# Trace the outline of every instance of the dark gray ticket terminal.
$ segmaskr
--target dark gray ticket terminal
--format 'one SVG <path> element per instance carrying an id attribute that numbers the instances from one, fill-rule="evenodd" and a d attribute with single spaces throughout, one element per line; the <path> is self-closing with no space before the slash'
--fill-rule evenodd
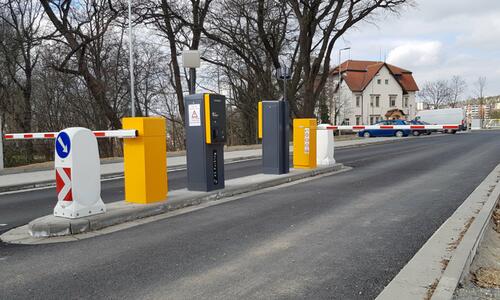
<path id="1" fill-rule="evenodd" d="M 288 102 L 284 101 L 262 101 L 262 152 L 263 174 L 283 174 L 289 172 L 289 111 Z"/>
<path id="2" fill-rule="evenodd" d="M 186 142 L 187 160 L 188 190 L 199 191 L 210 191 L 224 188 L 224 157 L 223 148 L 226 141 L 226 101 L 225 96 L 216 94 L 206 94 L 198 94 L 188 95 L 184 97 L 185 113 L 185 124 Z"/>

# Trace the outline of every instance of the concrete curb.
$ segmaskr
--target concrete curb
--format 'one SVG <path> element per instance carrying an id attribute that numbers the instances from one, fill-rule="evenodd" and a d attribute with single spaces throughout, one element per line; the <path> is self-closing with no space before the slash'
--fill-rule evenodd
<path id="1" fill-rule="evenodd" d="M 78 234 L 85 233 L 128 222 L 165 213 L 182 208 L 230 197 L 271 187 L 307 178 L 336 172 L 343 169 L 343 164 L 337 164 L 330 166 L 322 167 L 312 170 L 292 170 L 290 173 L 281 175 L 256 175 L 239 178 L 227 181 L 227 186 L 224 190 L 209 192 L 192 192 L 185 189 L 181 190 L 175 190 L 169 193 L 168 201 L 146 205 L 132 204 L 120 201 L 107 204 L 107 213 L 76 219 L 67 219 L 56 217 L 51 215 L 39 218 L 32 221 L 28 224 L 28 228 L 30 236 L 36 238 L 44 238 Z M 12 234 L 7 233 L 2 234 L 1 238 L 4 242 L 17 243 L 23 243 L 23 240 L 28 240 L 25 233 L 23 236 L 18 233 Z"/>
<path id="2" fill-rule="evenodd" d="M 498 165 L 469 196 L 453 214 L 431 237 L 397 275 L 375 299 L 381 300 L 392 299 L 407 299 L 411 300 L 434 299 L 452 299 L 455 291 L 460 282 L 469 271 L 469 268 L 495 207 L 500 198 L 500 165 Z"/>
<path id="3" fill-rule="evenodd" d="M 41 181 L 34 183 L 28 183 L 11 185 L 0 187 L 0 193 L 8 192 L 17 191 L 36 188 L 53 187 L 55 186 L 55 180 L 44 180 L 46 181 Z M 256 159 L 261 157 L 261 155 L 252 155 L 254 156 L 239 157 L 225 160 L 225 163 L 233 163 L 248 160 Z M 101 175 L 101 180 L 104 180 L 116 178 L 120 178 L 124 176 L 123 170 L 118 172 L 112 172 Z M 167 172 L 171 172 L 186 169 L 186 165 L 184 163 L 183 165 L 179 165 L 168 167 Z"/>

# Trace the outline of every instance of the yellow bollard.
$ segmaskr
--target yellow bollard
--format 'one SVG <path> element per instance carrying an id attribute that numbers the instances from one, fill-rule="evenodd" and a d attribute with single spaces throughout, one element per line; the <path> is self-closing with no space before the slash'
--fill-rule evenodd
<path id="1" fill-rule="evenodd" d="M 156 117 L 138 117 L 136 118 L 124 118 L 122 121 L 123 125 L 123 129 L 134 129 L 138 130 L 138 137 L 128 139 L 124 139 L 124 163 L 125 185 L 125 201 L 133 203 L 144 204 L 152 203 L 166 200 L 168 188 L 167 183 L 166 144 L 166 122 L 164 118 Z"/>
<path id="2" fill-rule="evenodd" d="M 311 169 L 316 168 L 317 164 L 316 157 L 316 131 L 317 123 L 316 119 L 293 119 L 293 160 L 294 168 Z"/>

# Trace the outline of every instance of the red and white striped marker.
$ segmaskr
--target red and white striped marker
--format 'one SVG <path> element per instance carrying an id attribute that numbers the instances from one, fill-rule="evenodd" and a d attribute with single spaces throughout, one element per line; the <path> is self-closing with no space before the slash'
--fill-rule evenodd
<path id="1" fill-rule="evenodd" d="M 34 139 L 55 139 L 59 132 L 44 132 L 42 133 L 21 133 L 5 134 L 4 137 L 7 140 Z M 93 134 L 98 138 L 134 138 L 138 136 L 137 130 L 111 130 L 109 131 L 93 131 Z"/>
<path id="2" fill-rule="evenodd" d="M 56 172 L 56 191 L 58 199 L 58 201 L 73 201 L 72 191 L 71 186 L 72 186 L 71 181 L 71 168 L 67 168 L 57 167 L 55 168 Z"/>
<path id="3" fill-rule="evenodd" d="M 388 129 L 412 130 L 434 130 L 453 129 L 458 130 L 460 127 L 460 125 L 450 124 L 446 124 L 444 125 L 340 125 L 328 126 L 324 129 L 318 127 L 318 130 L 367 130 Z"/>

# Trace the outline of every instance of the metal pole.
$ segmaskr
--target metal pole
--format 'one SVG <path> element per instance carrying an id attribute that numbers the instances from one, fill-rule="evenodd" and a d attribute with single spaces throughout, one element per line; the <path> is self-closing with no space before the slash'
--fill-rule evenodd
<path id="1" fill-rule="evenodd" d="M 131 108 L 132 117 L 136 117 L 135 108 L 135 96 L 134 98 L 135 91 L 134 84 L 135 80 L 134 77 L 134 73 L 133 42 L 132 21 L 131 4 L 131 0 L 128 0 L 128 16 L 129 38 L 129 57 L 130 85 Z"/>
<path id="2" fill-rule="evenodd" d="M 337 104 L 340 105 L 341 105 L 340 100 L 340 89 L 341 71 L 341 53 L 342 49 L 339 50 L 338 71 L 338 77 L 337 94 Z M 340 136 L 340 131 L 339 134 Z M 336 123 L 335 125 L 337 125 Z"/>
<path id="3" fill-rule="evenodd" d="M 283 81 L 284 83 L 284 95 L 283 100 L 285 101 L 287 100 L 286 85 L 286 80 L 287 82 L 286 76 Z"/>
<path id="4" fill-rule="evenodd" d="M 191 68 L 189 69 L 190 73 L 190 79 L 191 85 L 190 94 L 194 94 L 196 93 L 195 80 L 195 74 L 196 70 L 195 68 Z"/>

